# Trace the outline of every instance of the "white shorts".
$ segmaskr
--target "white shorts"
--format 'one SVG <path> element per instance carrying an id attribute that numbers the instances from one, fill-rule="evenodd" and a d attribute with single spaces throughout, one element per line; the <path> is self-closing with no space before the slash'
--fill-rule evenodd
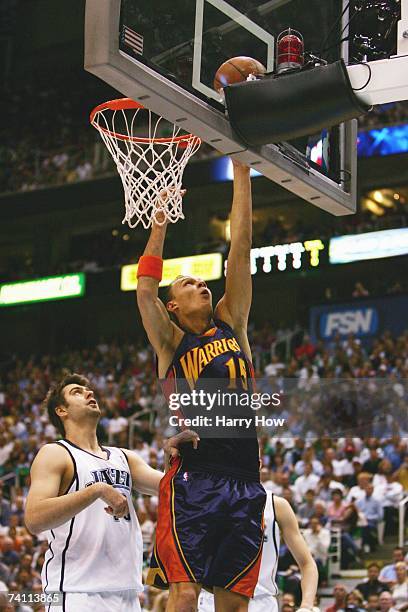
<path id="1" fill-rule="evenodd" d="M 91 593 L 65 593 L 64 597 L 63 606 L 49 606 L 49 612 L 141 612 L 137 590 L 126 590 L 124 591 L 114 591 Z M 45 608 L 48 612 L 48 607 Z"/>
<path id="2" fill-rule="evenodd" d="M 248 612 L 278 612 L 278 607 L 277 598 L 272 595 L 258 595 L 249 601 Z M 214 596 L 203 589 L 199 595 L 198 606 L 198 612 L 215 612 Z"/>

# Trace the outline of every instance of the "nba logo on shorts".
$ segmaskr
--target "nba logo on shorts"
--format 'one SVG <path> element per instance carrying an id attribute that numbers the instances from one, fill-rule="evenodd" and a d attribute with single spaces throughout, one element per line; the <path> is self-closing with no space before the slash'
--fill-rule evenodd
<path id="1" fill-rule="evenodd" d="M 188 472 L 184 472 L 183 477 L 183 479 L 186 483 L 188 480 Z"/>

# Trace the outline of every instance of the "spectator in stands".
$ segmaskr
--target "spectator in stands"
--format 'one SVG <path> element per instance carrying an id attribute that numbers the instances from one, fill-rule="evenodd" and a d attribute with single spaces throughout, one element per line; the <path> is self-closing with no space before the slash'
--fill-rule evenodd
<path id="1" fill-rule="evenodd" d="M 312 517 L 315 513 L 315 493 L 313 489 L 310 489 L 306 491 L 304 498 L 306 500 L 298 506 L 297 515 L 298 516 L 300 525 L 303 527 L 308 525 Z"/>
<path id="2" fill-rule="evenodd" d="M 0 558 L 0 581 L 4 582 L 8 582 L 10 579 L 10 569 L 3 561 L 1 557 Z M 1 538 L 0 540 L 0 552 L 1 550 Z"/>
<path id="3" fill-rule="evenodd" d="M 376 474 L 373 481 L 375 496 L 382 501 L 382 505 L 384 510 L 385 530 L 385 535 L 396 533 L 397 528 L 399 503 L 402 499 L 403 495 L 403 489 L 401 484 L 397 482 L 394 476 L 391 462 L 386 459 L 381 461 L 379 468 L 379 474 Z"/>
<path id="4" fill-rule="evenodd" d="M 340 489 L 343 495 L 345 491 L 344 485 L 335 480 L 333 480 L 331 474 L 328 472 L 324 472 L 321 476 L 320 480 L 317 487 L 317 498 L 325 502 L 331 501 L 332 497 L 332 493 L 334 489 Z"/>
<path id="5" fill-rule="evenodd" d="M 280 361 L 279 357 L 275 355 L 274 354 L 271 358 L 271 362 L 265 366 L 264 371 L 265 376 L 274 378 L 278 376 L 285 368 L 285 364 Z"/>
<path id="6" fill-rule="evenodd" d="M 10 521 L 11 511 L 11 506 L 8 500 L 4 498 L 3 489 L 3 481 L 0 481 L 0 526 L 8 526 Z"/>
<path id="7" fill-rule="evenodd" d="M 398 435 L 396 435 L 389 439 L 383 447 L 384 459 L 388 459 L 391 463 L 393 471 L 397 470 L 400 466 L 402 462 L 401 451 L 403 443 Z"/>
<path id="8" fill-rule="evenodd" d="M 395 547 L 393 551 L 393 563 L 385 566 L 382 569 L 379 576 L 379 581 L 387 584 L 393 586 L 393 584 L 397 582 L 396 565 L 397 563 L 404 562 L 404 549 L 400 547 Z"/>
<path id="9" fill-rule="evenodd" d="M 395 471 L 395 475 L 396 481 L 400 483 L 404 491 L 404 492 L 408 492 L 408 453 L 406 453 L 403 458 L 403 460 L 400 466 L 396 472 Z"/>
<path id="10" fill-rule="evenodd" d="M 358 517 L 358 512 L 354 502 L 344 503 L 343 496 L 339 489 L 334 489 L 332 495 L 332 502 L 328 505 L 327 514 L 332 525 L 341 528 L 341 540 L 342 562 L 342 568 L 347 569 L 351 563 L 359 560 L 358 555 L 358 549 L 352 537 L 352 534 L 356 526 Z"/>
<path id="11" fill-rule="evenodd" d="M 275 454 L 272 459 L 272 468 L 274 473 L 277 474 L 287 473 L 289 472 L 289 468 L 284 462 L 284 456 L 281 454 Z"/>
<path id="12" fill-rule="evenodd" d="M 305 442 L 303 438 L 297 437 L 295 439 L 294 446 L 292 450 L 286 454 L 285 461 L 293 468 L 297 462 L 301 460 L 305 447 Z"/>
<path id="13" fill-rule="evenodd" d="M 379 608 L 380 612 L 397 612 L 397 610 L 394 605 L 394 602 L 392 596 L 389 592 L 385 591 L 380 594 L 379 599 Z"/>
<path id="14" fill-rule="evenodd" d="M 366 492 L 364 497 L 356 502 L 357 508 L 363 513 L 367 523 L 366 525 L 362 526 L 362 538 L 364 550 L 366 552 L 374 551 L 377 543 L 377 528 L 379 523 L 383 520 L 384 513 L 380 501 L 373 496 L 374 488 L 373 484 L 369 483 L 366 487 Z"/>
<path id="15" fill-rule="evenodd" d="M 279 494 L 277 490 L 276 491 L 276 486 L 274 478 L 274 474 L 272 474 L 270 470 L 266 467 L 262 467 L 260 471 L 260 480 L 263 486 L 266 490 L 270 490 L 275 493 Z"/>
<path id="16" fill-rule="evenodd" d="M 19 524 L 23 522 L 24 512 L 24 499 L 22 495 L 16 497 L 15 501 L 11 506 L 11 514 L 17 516 L 19 520 Z"/>
<path id="17" fill-rule="evenodd" d="M 302 344 L 296 348 L 294 352 L 296 359 L 300 360 L 305 358 L 309 359 L 313 358 L 316 352 L 316 346 L 312 343 L 309 335 L 305 333 Z"/>
<path id="18" fill-rule="evenodd" d="M 352 463 L 353 469 L 353 473 L 352 475 L 348 477 L 347 485 L 351 488 L 357 485 L 358 485 L 358 477 L 361 472 L 362 474 L 362 464 L 359 458 L 357 457 L 353 457 Z"/>
<path id="19" fill-rule="evenodd" d="M 283 488 L 282 486 L 282 492 L 281 494 L 284 499 L 288 502 L 296 514 L 297 510 L 297 503 L 295 497 L 295 495 L 293 489 L 288 486 L 284 486 Z"/>
<path id="20" fill-rule="evenodd" d="M 323 467 L 321 462 L 316 458 L 315 454 L 315 450 L 312 446 L 308 446 L 304 451 L 302 455 L 302 459 L 295 464 L 294 470 L 297 475 L 304 475 L 304 469 L 305 463 L 312 463 L 312 469 L 313 473 L 318 475 L 320 477 L 323 472 Z"/>
<path id="21" fill-rule="evenodd" d="M 346 501 L 357 501 L 365 497 L 367 484 L 372 481 L 372 475 L 366 472 L 360 472 L 357 478 L 358 485 L 352 486 L 346 497 Z"/>
<path id="22" fill-rule="evenodd" d="M 353 476 L 354 472 L 353 462 L 352 462 L 354 455 L 356 449 L 352 446 L 349 445 L 344 448 L 344 453 L 338 458 L 335 457 L 332 462 L 333 467 L 334 475 L 337 478 L 343 483 L 348 484 L 348 480 Z"/>
<path id="23" fill-rule="evenodd" d="M 328 558 L 328 554 L 331 538 L 329 529 L 327 529 L 321 525 L 319 519 L 314 517 L 309 520 L 309 526 L 303 533 L 305 540 L 312 555 L 317 564 L 319 575 L 319 582 L 327 579 L 327 570 L 326 566 Z"/>
<path id="24" fill-rule="evenodd" d="M 332 490 L 331 497 L 332 501 L 328 504 L 327 513 L 330 520 L 341 521 L 344 515 L 347 505 L 343 499 L 343 492 L 337 488 Z"/>
<path id="25" fill-rule="evenodd" d="M 34 584 L 37 583 L 41 583 L 41 576 L 32 566 L 33 558 L 32 560 L 32 555 L 28 554 L 23 554 L 20 560 L 19 568 L 19 572 L 26 571 L 29 577 L 28 579 Z"/>
<path id="26" fill-rule="evenodd" d="M 295 606 L 295 599 L 293 593 L 285 592 L 282 595 L 281 600 L 281 604 L 282 606 L 285 605 L 291 606 L 292 610 Z"/>
<path id="27" fill-rule="evenodd" d="M 2 559 L 5 564 L 11 569 L 16 568 L 19 563 L 20 558 L 18 553 L 14 550 L 14 542 L 12 538 L 8 536 L 5 536 L 2 541 L 0 541 L 1 550 L 2 554 Z"/>
<path id="28" fill-rule="evenodd" d="M 344 612 L 353 610 L 353 612 L 364 612 L 363 599 L 361 594 L 356 589 L 346 595 L 345 602 Z"/>
<path id="29" fill-rule="evenodd" d="M 396 607 L 399 609 L 405 604 L 408 604 L 408 587 L 407 566 L 405 562 L 398 562 L 395 566 L 397 580 L 392 588 L 391 593 Z"/>
<path id="30" fill-rule="evenodd" d="M 333 589 L 333 593 L 334 603 L 330 606 L 326 608 L 325 612 L 336 612 L 345 608 L 345 604 L 347 592 L 346 587 L 342 584 L 337 583 Z"/>
<path id="31" fill-rule="evenodd" d="M 319 522 L 324 526 L 328 523 L 328 519 L 326 511 L 326 506 L 325 502 L 321 500 L 317 500 L 315 503 L 315 510 L 314 517 L 318 518 Z"/>
<path id="32" fill-rule="evenodd" d="M 356 588 L 362 595 L 364 600 L 368 601 L 371 595 L 378 595 L 385 590 L 389 590 L 388 586 L 383 583 L 379 581 L 380 567 L 377 563 L 369 563 L 367 570 L 367 578 L 364 582 L 357 584 Z"/>
<path id="33" fill-rule="evenodd" d="M 375 594 L 372 594 L 368 596 L 367 601 L 365 608 L 366 612 L 378 612 L 379 606 L 379 595 Z"/>
<path id="34" fill-rule="evenodd" d="M 369 296 L 369 292 L 368 291 L 363 285 L 361 282 L 356 282 L 354 286 L 354 289 L 352 293 L 352 297 L 355 298 L 365 297 Z"/>
<path id="35" fill-rule="evenodd" d="M 371 474 L 375 474 L 379 471 L 379 467 L 382 461 L 383 460 L 379 457 L 377 448 L 372 447 L 374 448 L 370 448 L 370 455 L 368 459 L 364 463 L 362 467 L 363 471 Z"/>
<path id="36" fill-rule="evenodd" d="M 303 499 L 307 491 L 311 489 L 315 489 L 319 481 L 319 477 L 313 473 L 312 463 L 306 462 L 304 465 L 304 474 L 298 477 L 295 482 L 293 486 L 296 494 L 302 499 Z"/>

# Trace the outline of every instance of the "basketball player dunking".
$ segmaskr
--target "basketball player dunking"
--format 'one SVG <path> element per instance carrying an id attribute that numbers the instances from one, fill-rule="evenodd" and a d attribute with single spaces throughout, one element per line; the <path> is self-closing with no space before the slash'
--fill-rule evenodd
<path id="1" fill-rule="evenodd" d="M 25 520 L 28 528 L 34 535 L 45 531 L 49 544 L 42 571 L 43 591 L 52 598 L 54 593 L 60 593 L 59 605 L 46 606 L 46 610 L 69 612 L 140 612 L 138 592 L 142 591 L 142 535 L 131 497 L 132 487 L 144 494 L 157 494 L 163 474 L 147 465 L 136 453 L 124 449 L 99 446 L 96 431 L 101 412 L 89 382 L 84 376 L 73 374 L 65 377 L 49 391 L 45 402 L 50 420 L 64 438 L 60 441 L 43 446 L 35 457 L 31 469 L 31 483 L 26 505 Z M 176 451 L 178 436 L 167 442 L 169 453 Z"/>
<path id="2" fill-rule="evenodd" d="M 161 482 L 156 540 L 148 582 L 162 588 L 170 587 L 167 612 L 194 612 L 202 585 L 214 591 L 217 612 L 246 612 L 258 580 L 263 540 L 263 517 L 266 495 L 259 478 L 259 448 L 255 430 L 253 436 L 244 438 L 202 438 L 196 451 L 190 445 L 181 446 L 181 458 L 174 463 Z M 158 288 L 162 272 L 162 257 L 167 225 L 154 224 L 144 254 L 139 260 L 137 298 L 144 326 L 158 358 L 158 375 L 161 380 L 174 381 L 178 388 L 193 380 L 196 386 L 205 379 L 219 379 L 220 387 L 227 388 L 230 382 L 250 390 L 253 373 L 247 328 L 252 292 L 250 265 L 250 253 L 252 237 L 252 206 L 249 168 L 234 162 L 234 193 L 231 214 L 231 242 L 228 262 L 225 293 L 213 312 L 211 293 L 202 278 L 177 277 L 170 286 L 166 305 L 158 297 Z M 305 604 L 313 605 L 313 599 L 306 593 Z"/>

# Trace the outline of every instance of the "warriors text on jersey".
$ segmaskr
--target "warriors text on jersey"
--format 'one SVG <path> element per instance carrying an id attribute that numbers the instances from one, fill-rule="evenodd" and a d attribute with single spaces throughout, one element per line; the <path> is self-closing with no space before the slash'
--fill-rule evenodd
<path id="1" fill-rule="evenodd" d="M 141 578 L 143 546 L 140 528 L 131 498 L 132 482 L 129 466 L 125 454 L 121 449 L 112 447 L 102 448 L 106 453 L 105 459 L 82 449 L 67 440 L 56 442 L 65 448 L 71 457 L 74 465 L 74 475 L 73 480 L 66 494 L 75 492 L 97 482 L 106 482 L 119 490 L 128 499 L 129 515 L 118 519 L 106 513 L 104 509 L 106 503 L 99 498 L 67 522 L 46 532 L 49 548 L 46 553 L 42 573 L 43 588 L 45 592 L 99 592 L 132 590 L 143 591 Z"/>
<path id="2" fill-rule="evenodd" d="M 213 327 L 202 335 L 186 332 L 174 354 L 173 360 L 168 369 L 165 384 L 166 394 L 183 392 L 188 387 L 198 389 L 203 388 L 215 390 L 213 382 L 222 391 L 231 391 L 235 389 L 240 393 L 251 393 L 253 382 L 253 367 L 241 348 L 230 326 L 222 321 L 216 320 Z M 259 481 L 259 450 L 255 428 L 251 430 L 250 436 L 238 437 L 218 437 L 215 429 L 210 436 L 194 426 L 201 439 L 197 451 L 189 445 L 182 449 L 183 469 L 224 474 L 233 478 Z M 218 403 L 211 412 L 222 415 L 225 408 Z M 247 417 L 254 417 L 253 411 L 249 406 L 243 409 Z M 197 407 L 196 414 L 203 414 L 203 408 Z M 189 417 L 192 413 L 189 408 Z"/>

